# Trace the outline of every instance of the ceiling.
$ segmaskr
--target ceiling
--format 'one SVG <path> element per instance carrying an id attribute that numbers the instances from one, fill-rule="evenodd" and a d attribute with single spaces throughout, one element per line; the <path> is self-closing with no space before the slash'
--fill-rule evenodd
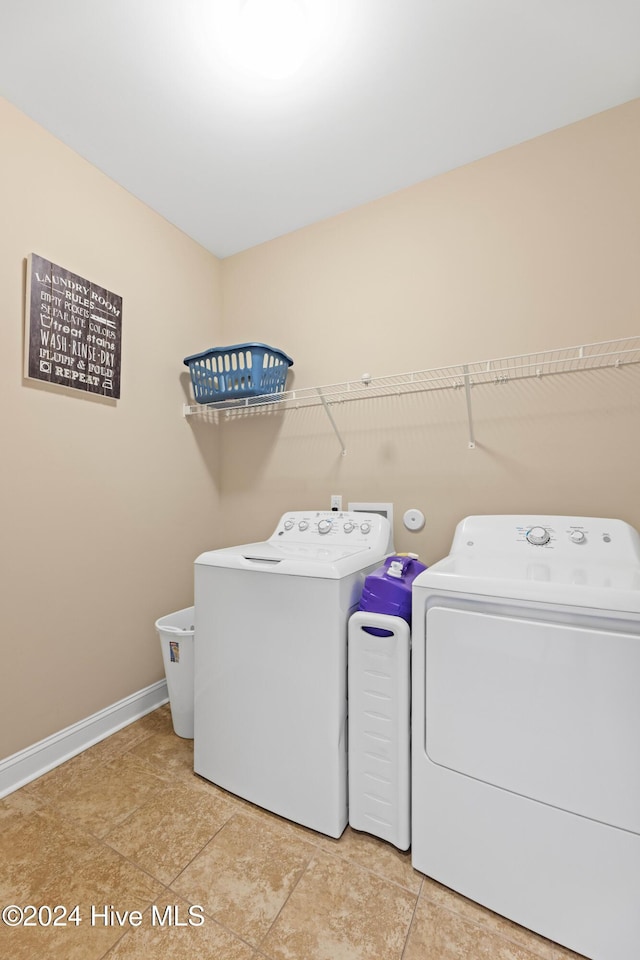
<path id="1" fill-rule="evenodd" d="M 640 2 L 633 0 L 280 0 L 0 0 L 0 94 L 70 147 L 217 256 L 224 257 L 640 96 Z M 292 75 L 260 61 L 261 53 L 292 53 L 300 61 Z M 251 26 L 245 5 L 273 4 L 269 20 Z M 246 47 L 251 28 L 255 47 Z"/>

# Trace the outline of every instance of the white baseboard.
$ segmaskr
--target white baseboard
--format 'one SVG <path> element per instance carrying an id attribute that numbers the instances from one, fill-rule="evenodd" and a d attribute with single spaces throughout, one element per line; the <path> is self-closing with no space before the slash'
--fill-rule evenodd
<path id="1" fill-rule="evenodd" d="M 147 687 L 13 755 L 0 762 L 0 798 L 16 790 L 167 702 L 168 696 L 166 680 L 162 680 Z"/>

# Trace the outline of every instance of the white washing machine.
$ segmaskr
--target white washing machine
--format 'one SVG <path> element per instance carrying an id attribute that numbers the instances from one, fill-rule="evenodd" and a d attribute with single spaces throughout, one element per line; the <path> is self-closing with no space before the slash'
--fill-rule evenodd
<path id="1" fill-rule="evenodd" d="M 450 554 L 414 580 L 412 675 L 412 857 L 415 868 L 488 908 L 594 960 L 637 960 L 640 946 L 640 538 L 634 529 L 618 520 L 570 517 L 470 516 L 457 526 Z"/>
<path id="2" fill-rule="evenodd" d="M 390 527 L 387 518 L 374 514 L 318 511 L 285 513 L 269 540 L 203 553 L 195 562 L 195 645 L 194 771 L 225 789 L 279 815 L 327 835 L 339 838 L 347 823 L 347 677 L 347 624 L 359 601 L 365 576 L 381 564 L 389 549 Z"/>

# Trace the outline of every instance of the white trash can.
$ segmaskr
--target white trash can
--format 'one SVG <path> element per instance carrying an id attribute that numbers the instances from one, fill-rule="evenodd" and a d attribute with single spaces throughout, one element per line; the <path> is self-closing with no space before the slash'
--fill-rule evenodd
<path id="1" fill-rule="evenodd" d="M 194 738 L 194 607 L 189 607 L 158 619 L 155 626 L 160 638 L 174 731 L 180 737 L 190 739 Z"/>

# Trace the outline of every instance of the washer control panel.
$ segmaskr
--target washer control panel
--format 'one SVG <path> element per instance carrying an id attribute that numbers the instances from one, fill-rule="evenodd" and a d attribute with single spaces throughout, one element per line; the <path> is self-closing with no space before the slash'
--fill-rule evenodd
<path id="1" fill-rule="evenodd" d="M 310 511 L 293 511 L 283 515 L 270 540 L 279 542 L 314 543 L 323 542 L 338 546 L 343 545 L 363 546 L 379 549 L 381 544 L 383 551 L 390 539 L 390 527 L 388 519 L 380 515 L 360 512 Z"/>
<path id="2" fill-rule="evenodd" d="M 575 559 L 579 557 L 584 561 L 618 564 L 640 562 L 640 535 L 632 526 L 618 519 L 534 515 L 530 516 L 469 516 L 458 524 L 450 552 L 476 557 L 502 555 L 532 559 L 554 555 L 558 558 Z"/>

